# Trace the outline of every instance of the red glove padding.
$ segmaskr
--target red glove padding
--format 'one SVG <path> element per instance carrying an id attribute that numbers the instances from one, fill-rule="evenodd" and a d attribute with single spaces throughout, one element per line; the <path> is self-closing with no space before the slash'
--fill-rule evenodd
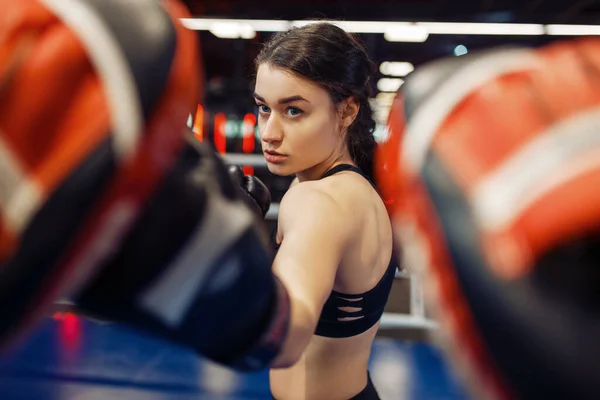
<path id="1" fill-rule="evenodd" d="M 551 45 L 538 51 L 513 49 L 496 50 L 430 63 L 409 76 L 393 106 L 389 117 L 390 139 L 379 149 L 376 165 L 377 182 L 387 202 L 405 257 L 404 266 L 424 273 L 426 300 L 441 323 L 440 335 L 453 363 L 460 366 L 470 383 L 475 398 L 600 398 L 599 296 L 600 186 L 600 74 L 600 39 L 585 39 Z"/>
<path id="2" fill-rule="evenodd" d="M 2 34 L 0 41 L 0 208 L 0 302 L 11 305 L 0 312 L 0 344 L 4 345 L 41 316 L 57 297 L 70 295 L 89 279 L 111 256 L 131 229 L 148 199 L 173 165 L 184 142 L 182 134 L 188 114 L 196 107 L 199 89 L 197 35 L 181 25 L 180 18 L 189 16 L 188 11 L 176 0 L 129 2 L 117 0 L 96 1 L 34 0 L 0 0 Z"/>

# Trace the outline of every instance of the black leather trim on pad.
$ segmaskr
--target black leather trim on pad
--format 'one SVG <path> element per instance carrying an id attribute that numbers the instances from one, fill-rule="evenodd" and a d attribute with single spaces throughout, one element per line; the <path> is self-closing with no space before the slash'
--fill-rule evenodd
<path id="1" fill-rule="evenodd" d="M 160 184 L 155 193 L 149 200 L 136 225 L 123 241 L 120 249 L 112 259 L 108 261 L 96 278 L 81 294 L 77 302 L 84 308 L 98 312 L 96 308 L 113 307 L 112 300 L 121 306 L 116 309 L 121 311 L 135 306 L 137 291 L 150 283 L 173 259 L 186 244 L 203 219 L 206 206 L 207 192 L 203 183 L 195 184 L 193 178 L 194 173 L 202 166 L 201 154 L 193 147 L 188 145 L 180 150 L 174 167 Z M 101 304 L 96 304 L 99 298 L 107 300 Z"/>
<path id="2" fill-rule="evenodd" d="M 111 29 L 112 33 L 120 45 L 132 72 L 140 98 L 144 117 L 147 118 L 153 110 L 164 91 L 170 72 L 176 49 L 177 38 L 176 31 L 171 18 L 157 0 L 138 1 L 106 0 L 84 0 L 93 7 Z"/>
<path id="3" fill-rule="evenodd" d="M 155 195 L 149 201 L 147 207 L 113 259 L 105 265 L 94 281 L 85 288 L 75 300 L 78 307 L 86 312 L 153 332 L 154 335 L 184 343 L 199 350 L 203 355 L 224 361 L 230 361 L 247 347 L 262 333 L 261 329 L 269 322 L 275 286 L 271 269 L 272 255 L 268 250 L 268 239 L 257 226 L 251 226 L 211 265 L 197 265 L 202 269 L 210 269 L 205 280 L 198 288 L 198 293 L 180 326 L 172 328 L 138 306 L 140 291 L 159 277 L 188 242 L 193 239 L 193 233 L 203 224 L 207 208 L 208 190 L 221 190 L 225 196 L 236 194 L 223 164 L 217 165 L 217 156 L 209 146 L 188 135 L 187 145 L 181 150 L 174 168 L 161 184 Z M 235 256 L 244 261 L 240 277 L 231 282 L 231 287 L 214 292 L 202 286 L 212 282 L 230 256 Z M 220 185 L 207 185 L 207 175 L 209 184 L 215 175 L 221 177 Z M 212 329 L 202 329 L 209 324 Z M 232 315 L 239 316 L 233 320 Z"/>
<path id="4" fill-rule="evenodd" d="M 23 234 L 18 252 L 6 265 L 0 265 L 0 305 L 0 336 L 4 334 L 16 320 L 22 319 L 32 300 L 33 294 L 42 290 L 41 286 L 56 267 L 56 263 L 64 254 L 81 225 L 115 171 L 115 162 L 110 138 L 106 138 L 87 158 L 51 195 L 47 201 L 35 215 Z"/>
<path id="5" fill-rule="evenodd" d="M 537 272 L 515 282 L 504 282 L 494 276 L 486 265 L 478 244 L 479 235 L 467 202 L 458 186 L 440 161 L 430 150 L 424 164 L 422 175 L 431 199 L 439 216 L 458 280 L 480 333 L 485 339 L 487 350 L 520 397 L 536 399 L 565 398 L 599 398 L 600 394 L 597 372 L 600 368 L 598 346 L 590 345 L 599 337 L 598 326 L 590 326 L 575 312 L 554 301 L 551 295 L 543 293 L 536 281 Z"/>

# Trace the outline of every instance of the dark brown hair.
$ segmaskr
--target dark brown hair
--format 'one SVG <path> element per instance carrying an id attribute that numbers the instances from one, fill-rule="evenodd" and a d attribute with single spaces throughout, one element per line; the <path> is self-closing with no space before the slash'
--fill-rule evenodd
<path id="1" fill-rule="evenodd" d="M 373 153 L 375 148 L 375 140 L 373 134 L 375 126 L 369 101 L 370 93 L 370 83 L 373 67 L 364 47 L 357 38 L 331 23 L 321 22 L 306 25 L 275 34 L 265 45 L 256 59 L 255 65 L 256 69 L 262 64 L 269 64 L 309 79 L 328 91 L 334 105 L 338 106 L 341 102 L 350 97 L 354 97 L 360 104 L 360 109 L 352 125 L 348 128 L 347 141 L 350 154 L 353 160 L 363 172 L 372 178 Z"/>

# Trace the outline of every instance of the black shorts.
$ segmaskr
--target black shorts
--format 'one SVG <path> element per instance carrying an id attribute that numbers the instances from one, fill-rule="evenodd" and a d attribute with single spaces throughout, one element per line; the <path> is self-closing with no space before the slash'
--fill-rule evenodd
<path id="1" fill-rule="evenodd" d="M 368 379 L 366 387 L 359 393 L 348 400 L 380 400 L 380 398 L 373 384 L 369 372 L 368 374 Z M 272 396 L 272 400 L 276 400 L 275 397 Z"/>
<path id="2" fill-rule="evenodd" d="M 350 399 L 351 400 L 380 400 L 380 398 L 373 384 L 369 372 L 368 374 L 368 381 L 366 387 L 358 394 Z"/>

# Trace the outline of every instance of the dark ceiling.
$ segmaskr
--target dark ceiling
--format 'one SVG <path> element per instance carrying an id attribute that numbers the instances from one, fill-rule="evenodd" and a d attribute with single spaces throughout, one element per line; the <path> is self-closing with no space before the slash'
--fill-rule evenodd
<path id="1" fill-rule="evenodd" d="M 512 22 L 579 23 L 599 22 L 600 10 L 600 0 L 578 0 L 574 1 L 564 0 L 308 0 L 292 1 L 270 0 L 186 0 L 195 16 L 228 17 L 226 18 L 297 19 L 313 18 L 319 16 L 331 18 L 354 20 L 408 20 L 413 19 L 437 21 L 463 21 L 467 20 L 480 21 Z"/>
<path id="2" fill-rule="evenodd" d="M 293 20 L 327 18 L 347 20 L 481 22 L 516 22 L 541 23 L 600 24 L 600 0 L 360 0 L 303 0 L 297 1 L 265 0 L 186 0 L 195 17 L 270 19 L 286 19 Z M 220 39 L 208 32 L 199 32 L 204 60 L 205 75 L 207 79 L 207 95 L 213 104 L 222 104 L 242 110 L 252 106 L 250 95 L 253 61 L 262 42 L 271 35 L 259 32 L 253 40 L 236 40 Z M 456 45 L 463 44 L 470 50 L 506 45 L 537 46 L 561 37 L 535 36 L 431 35 L 425 43 L 389 43 L 379 34 L 361 34 L 373 61 L 378 64 L 384 61 L 409 61 L 416 65 L 436 58 L 451 55 Z"/>

